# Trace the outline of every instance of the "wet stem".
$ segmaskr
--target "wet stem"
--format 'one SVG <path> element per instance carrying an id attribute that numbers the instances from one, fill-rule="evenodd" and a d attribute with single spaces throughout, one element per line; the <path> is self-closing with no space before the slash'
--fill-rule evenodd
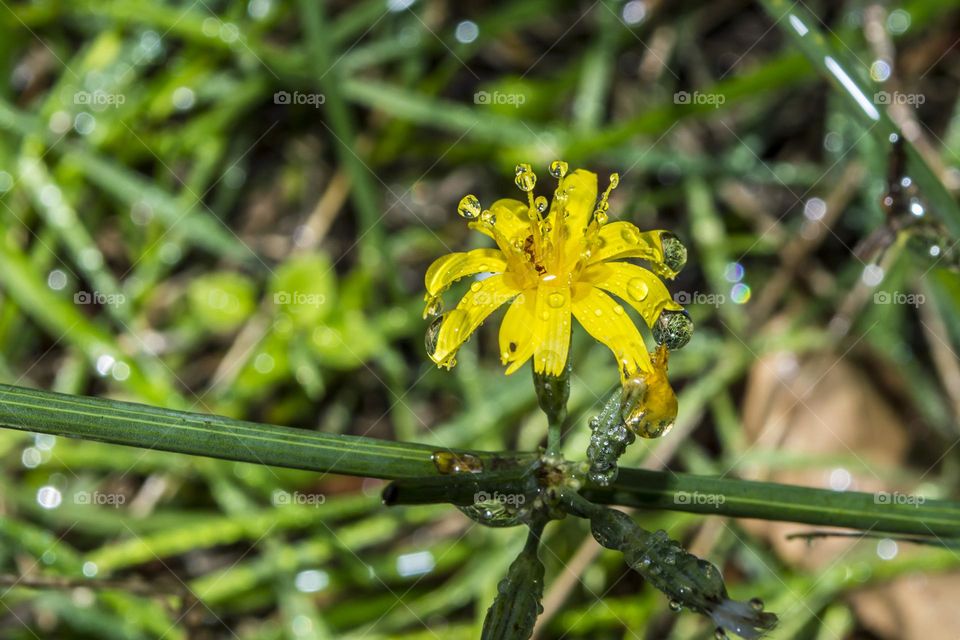
<path id="1" fill-rule="evenodd" d="M 438 467 L 436 446 L 332 434 L 167 409 L 106 399 L 56 393 L 0 384 L 0 428 L 55 435 L 265 465 L 398 480 L 392 504 L 452 503 L 471 505 L 478 490 L 523 491 L 525 469 L 540 456 L 535 452 L 446 452 L 464 463 L 474 473 L 451 473 Z M 586 487 L 581 497 L 593 503 L 843 527 L 878 532 L 936 537 L 942 540 L 960 539 L 960 503 L 898 494 L 877 495 L 850 491 L 844 492 L 753 481 L 621 468 L 618 479 L 608 487 Z M 561 427 L 567 410 L 562 383 L 548 406 L 548 451 L 559 452 Z M 552 382 L 563 382 L 562 377 L 553 377 Z"/>
<path id="2" fill-rule="evenodd" d="M 566 406 L 562 410 L 548 415 L 548 428 L 546 454 L 551 457 L 555 457 L 561 455 L 562 437 L 562 430 L 567 414 Z"/>
<path id="3" fill-rule="evenodd" d="M 546 415 L 548 422 L 546 455 L 550 457 L 560 457 L 561 451 L 563 426 L 567 416 L 567 406 L 570 390 L 570 380 L 572 365 L 569 357 L 563 370 L 559 375 L 553 375 L 546 373 L 538 373 L 534 369 L 533 378 L 534 386 L 540 408 Z"/>

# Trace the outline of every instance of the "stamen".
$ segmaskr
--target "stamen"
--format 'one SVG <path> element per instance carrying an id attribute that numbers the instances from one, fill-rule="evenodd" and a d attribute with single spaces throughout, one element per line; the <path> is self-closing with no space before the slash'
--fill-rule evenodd
<path id="1" fill-rule="evenodd" d="M 531 234 L 533 238 L 533 251 L 536 258 L 535 262 L 542 260 L 543 252 L 543 241 L 541 229 L 541 217 L 539 209 L 536 205 L 535 197 L 533 191 L 537 181 L 537 177 L 529 163 L 516 164 L 515 171 L 515 184 L 521 190 L 527 193 Z"/>
<path id="2" fill-rule="evenodd" d="M 619 183 L 619 173 L 612 173 L 609 178 L 609 183 L 607 189 L 603 192 L 594 212 L 594 218 L 597 222 L 601 226 L 607 222 L 608 218 L 607 212 L 609 208 L 608 198 L 613 189 L 617 187 Z"/>
<path id="3" fill-rule="evenodd" d="M 567 216 L 566 205 L 568 198 L 567 190 L 562 187 L 569 168 L 568 162 L 560 160 L 554 160 L 549 166 L 548 170 L 552 176 L 558 179 L 558 186 L 554 193 L 553 200 L 555 211 L 553 219 L 552 245 L 555 250 L 552 257 L 554 273 L 563 273 L 564 267 L 564 254 L 566 249 L 563 236 L 565 227 L 564 222 Z"/>

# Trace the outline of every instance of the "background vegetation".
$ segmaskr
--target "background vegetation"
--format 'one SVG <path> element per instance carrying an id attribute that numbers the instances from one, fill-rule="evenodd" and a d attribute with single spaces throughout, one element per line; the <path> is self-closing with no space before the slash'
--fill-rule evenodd
<path id="1" fill-rule="evenodd" d="M 622 461 L 633 466 L 866 491 L 900 502 L 957 497 L 960 396 L 960 293 L 953 237 L 960 231 L 957 2 L 551 2 L 475 3 L 397 0 L 339 3 L 41 0 L 0 3 L 4 84 L 0 97 L 0 381 L 74 394 L 98 395 L 317 430 L 488 450 L 535 450 L 546 430 L 525 372 L 505 379 L 496 358 L 494 322 L 462 350 L 453 373 L 436 370 L 423 353 L 422 275 L 433 257 L 481 243 L 454 212 L 462 195 L 475 192 L 484 202 L 513 195 L 512 167 L 527 160 L 542 174 L 555 157 L 622 178 L 611 199 L 611 216 L 677 232 L 691 250 L 687 269 L 670 287 L 696 320 L 696 337 L 670 363 L 682 410 L 676 428 L 662 440 L 634 444 Z M 380 482 L 4 431 L 0 431 L 0 624 L 3 638 L 471 638 L 524 537 L 522 530 L 481 528 L 448 506 L 381 507 Z M 939 638 L 959 625 L 956 552 L 888 538 L 789 540 L 811 528 L 650 510 L 637 516 L 647 529 L 663 528 L 721 567 L 735 596 L 759 595 L 783 620 L 775 637 Z M 583 522 L 548 527 L 544 550 L 548 586 L 538 633 L 545 638 L 693 638 L 713 634 L 704 619 L 670 613 L 666 600 L 593 542 Z M 578 332 L 566 455 L 581 459 L 590 433 L 585 424 L 618 378 L 606 351 Z M 894 131 L 908 141 L 906 168 L 887 179 Z"/>

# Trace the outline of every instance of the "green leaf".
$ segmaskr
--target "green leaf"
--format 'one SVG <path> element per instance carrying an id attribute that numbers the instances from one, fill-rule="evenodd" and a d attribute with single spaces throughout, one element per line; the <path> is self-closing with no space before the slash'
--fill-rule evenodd
<path id="1" fill-rule="evenodd" d="M 295 325 L 303 327 L 315 326 L 327 317 L 335 306 L 337 289 L 336 275 L 328 258 L 320 253 L 290 258 L 275 272 L 271 286 L 272 300 L 277 307 L 292 320 Z"/>
<path id="2" fill-rule="evenodd" d="M 227 332 L 235 328 L 253 312 L 255 307 L 255 286 L 249 278 L 237 272 L 219 272 L 207 274 L 190 282 L 187 294 L 191 315 L 205 327 L 216 332 Z"/>

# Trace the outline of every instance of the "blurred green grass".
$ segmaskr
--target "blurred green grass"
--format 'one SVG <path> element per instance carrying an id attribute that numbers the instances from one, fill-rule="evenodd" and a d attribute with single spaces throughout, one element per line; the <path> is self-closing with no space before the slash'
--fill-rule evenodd
<path id="1" fill-rule="evenodd" d="M 545 428 L 523 373 L 504 379 L 494 358 L 492 326 L 466 346 L 452 375 L 436 370 L 423 355 L 420 287 L 424 269 L 436 255 L 477 242 L 453 211 L 463 193 L 476 193 L 485 201 L 512 195 L 512 166 L 529 160 L 541 171 L 555 158 L 623 176 L 610 211 L 645 228 L 671 228 L 689 244 L 690 264 L 673 291 L 724 297 L 724 304 L 691 304 L 697 336 L 671 363 L 671 376 L 681 393 L 681 420 L 670 438 L 631 449 L 624 462 L 734 475 L 747 468 L 777 469 L 791 461 L 789 452 L 751 447 L 740 431 L 743 381 L 757 358 L 786 349 L 802 355 L 832 348 L 866 359 L 900 382 L 904 423 L 917 424 L 917 466 L 896 471 L 934 496 L 955 497 L 956 455 L 936 459 L 957 440 L 956 399 L 927 342 L 917 310 L 907 305 L 848 305 L 851 292 L 863 292 L 864 263 L 850 252 L 885 223 L 886 131 L 874 130 L 760 6 L 743 3 L 484 3 L 468 10 L 443 2 L 280 3 L 276 2 L 9 2 L 0 9 L 5 86 L 0 101 L 0 291 L 0 380 L 72 393 L 98 394 L 308 428 L 481 449 L 536 448 Z M 24 577 L 12 589 L 0 584 L 0 628 L 8 638 L 203 638 L 474 637 L 500 577 L 522 544 L 522 531 L 477 528 L 448 507 L 381 509 L 378 483 L 5 432 L 0 433 L 0 574 Z M 796 570 L 732 522 L 714 539 L 708 555 L 775 611 L 790 611 L 779 637 L 810 637 L 856 627 L 853 618 L 836 614 L 839 596 L 866 582 L 956 565 L 956 556 L 942 550 L 886 561 L 866 542 L 823 576 Z M 926 0 L 888 7 L 909 17 L 905 31 L 889 19 L 887 36 L 906 59 L 895 78 L 901 89 L 929 96 L 918 117 L 948 189 L 919 186 L 931 216 L 955 225 L 958 152 L 956 61 L 947 46 L 957 3 Z M 712 632 L 694 617 L 673 618 L 662 598 L 642 585 L 610 554 L 578 572 L 562 611 L 550 610 L 543 637 L 704 637 Z M 945 352 L 960 345 L 957 275 L 934 257 L 897 245 L 885 255 L 883 291 L 923 291 L 945 325 Z M 843 215 L 800 265 L 793 284 L 772 307 L 790 328 L 780 332 L 756 306 L 780 270 L 785 248 L 806 229 L 805 203 L 849 190 Z M 866 67 L 877 57 L 865 35 L 864 4 L 810 3 L 806 23 L 826 36 L 814 54 L 840 51 L 859 83 L 874 88 Z M 584 422 L 617 378 L 606 354 L 578 334 L 567 455 L 581 458 L 589 435 Z M 551 585 L 589 535 L 581 522 L 548 529 L 547 582 Z M 643 514 L 644 525 L 693 538 L 704 519 L 675 514 Z M 844 455 L 793 462 L 807 469 L 860 468 L 864 461 Z M 276 489 L 328 496 L 322 506 L 276 505 Z M 727 267 L 742 264 L 751 298 L 735 305 Z M 76 504 L 82 491 L 124 497 L 123 506 Z M 721 105 L 675 102 L 678 90 L 724 97 Z M 37 502 L 42 488 L 55 488 L 63 503 L 50 510 Z M 841 178 L 851 164 L 865 171 L 851 188 Z M 293 104 L 298 96 L 322 96 L 323 105 Z M 89 578 L 121 581 L 91 591 Z M 51 588 L 41 577 L 79 581 Z M 792 7 L 767 3 L 778 18 Z"/>

